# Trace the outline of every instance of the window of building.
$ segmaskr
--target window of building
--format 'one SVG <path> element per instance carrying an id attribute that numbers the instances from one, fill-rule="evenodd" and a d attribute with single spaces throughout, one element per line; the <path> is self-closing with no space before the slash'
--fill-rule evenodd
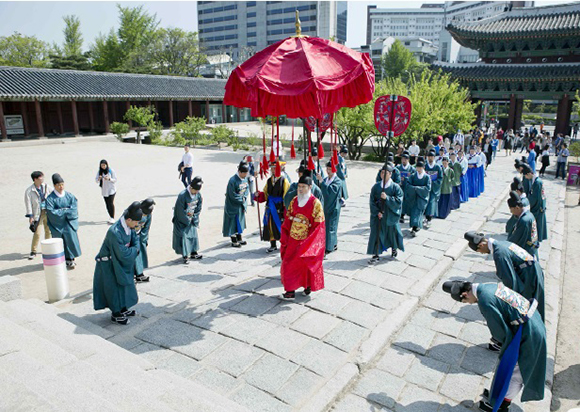
<path id="1" fill-rule="evenodd" d="M 247 46 L 253 47 L 257 46 L 257 43 L 255 42 L 247 42 Z"/>
<path id="2" fill-rule="evenodd" d="M 256 24 L 258 23 L 254 22 L 248 22 L 247 25 L 248 28 L 255 27 L 256 27 Z"/>
<path id="3" fill-rule="evenodd" d="M 247 18 L 251 18 L 256 17 L 256 12 L 248 12 L 247 14 Z"/>
<path id="4" fill-rule="evenodd" d="M 248 1 L 250 2 L 246 2 L 246 7 L 252 7 L 256 6 L 256 3 L 258 2 L 254 1 Z"/>
<path id="5" fill-rule="evenodd" d="M 256 32 L 248 32 L 247 35 L 247 37 L 256 37 Z"/>

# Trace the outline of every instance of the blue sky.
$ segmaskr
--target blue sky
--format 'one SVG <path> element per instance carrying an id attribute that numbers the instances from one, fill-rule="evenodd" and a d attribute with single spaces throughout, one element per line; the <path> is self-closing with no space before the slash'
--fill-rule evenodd
<path id="1" fill-rule="evenodd" d="M 62 30 L 64 26 L 62 16 L 70 14 L 76 15 L 80 18 L 85 51 L 100 32 L 107 33 L 111 28 L 116 27 L 118 22 L 116 4 L 137 6 L 143 4 L 150 13 L 155 13 L 160 20 L 163 27 L 177 27 L 192 31 L 197 29 L 196 1 L 135 2 L 95 1 L 40 2 L 18 1 L 0 1 L 0 36 L 11 35 L 15 30 L 26 35 L 35 35 L 40 39 L 51 43 L 55 42 L 60 44 L 63 39 Z M 375 4 L 380 7 L 412 8 L 421 6 L 422 1 L 404 1 L 376 2 L 366 1 L 354 2 L 350 1 L 348 11 L 347 45 L 351 47 L 358 47 L 366 42 L 366 5 Z M 535 1 L 537 6 L 561 3 L 564 1 L 551 1 Z M 440 0 L 425 0 L 429 3 L 444 3 Z"/>

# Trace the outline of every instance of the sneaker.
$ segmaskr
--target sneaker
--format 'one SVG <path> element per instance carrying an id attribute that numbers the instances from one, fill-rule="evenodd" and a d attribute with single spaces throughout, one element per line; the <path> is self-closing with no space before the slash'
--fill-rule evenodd
<path id="1" fill-rule="evenodd" d="M 136 284 L 137 283 L 149 282 L 150 281 L 150 277 L 143 274 L 140 274 L 135 277 Z"/>
<path id="2" fill-rule="evenodd" d="M 309 296 L 311 293 L 311 289 L 312 288 L 308 287 L 304 289 L 302 293 L 303 293 L 304 296 Z"/>
<path id="3" fill-rule="evenodd" d="M 416 237 L 418 233 L 418 230 L 415 228 L 413 228 L 410 233 L 411 233 L 412 238 L 413 237 Z"/>
<path id="4" fill-rule="evenodd" d="M 115 223 L 115 222 L 114 218 L 110 218 L 108 221 L 108 224 L 112 224 L 111 225 Z"/>
<path id="5" fill-rule="evenodd" d="M 391 256 L 393 257 L 391 258 L 396 258 L 398 254 L 397 250 L 395 249 L 393 249 L 392 252 Z"/>
<path id="6" fill-rule="evenodd" d="M 123 311 L 121 314 L 126 317 L 134 317 L 136 315 L 136 311 L 134 310 L 125 310 L 127 311 Z"/>
<path id="7" fill-rule="evenodd" d="M 231 245 L 232 247 L 239 248 L 241 247 L 241 244 L 238 242 L 232 242 Z"/>
<path id="8" fill-rule="evenodd" d="M 246 245 L 247 245 L 247 241 L 240 239 L 238 242 L 241 246 Z"/>
<path id="9" fill-rule="evenodd" d="M 285 293 L 278 296 L 279 298 L 280 299 L 286 301 L 294 301 L 295 299 L 295 292 L 285 292 Z"/>
<path id="10" fill-rule="evenodd" d="M 341 198 L 340 201 L 340 205 L 343 209 L 346 205 L 346 204 L 345 200 Z"/>
<path id="11" fill-rule="evenodd" d="M 121 314 L 121 316 L 116 316 L 112 315 L 111 317 L 111 321 L 114 323 L 120 324 L 122 325 L 126 325 L 129 323 L 129 319 L 125 316 Z"/>
<path id="12" fill-rule="evenodd" d="M 33 260 L 36 256 L 37 255 L 36 252 L 31 252 L 28 257 L 28 260 Z"/>
<path id="13" fill-rule="evenodd" d="M 333 251 L 337 251 L 337 245 L 335 245 L 333 249 Z"/>
<path id="14" fill-rule="evenodd" d="M 279 249 L 275 246 L 268 248 L 267 251 L 269 253 L 271 253 L 278 250 Z"/>
<path id="15" fill-rule="evenodd" d="M 492 351 L 493 352 L 500 352 L 502 347 L 502 345 L 501 344 L 497 342 L 492 341 L 488 343 L 488 350 Z"/>
<path id="16" fill-rule="evenodd" d="M 202 255 L 197 253 L 198 252 L 193 252 L 190 254 L 190 258 L 196 260 L 200 260 L 204 257 Z"/>
<path id="17" fill-rule="evenodd" d="M 76 266 L 76 262 L 75 262 L 72 260 L 68 260 L 67 262 L 66 260 L 66 265 L 67 269 L 72 270 L 74 270 Z"/>
<path id="18" fill-rule="evenodd" d="M 481 400 L 478 405 L 479 410 L 486 412 L 493 412 L 493 408 L 490 403 L 484 400 Z M 504 400 L 500 406 L 498 410 L 498 412 L 509 412 L 511 404 L 512 403 L 505 400 Z"/>
<path id="19" fill-rule="evenodd" d="M 380 259 L 378 255 L 375 255 L 367 262 L 371 265 L 377 264 L 378 263 Z"/>

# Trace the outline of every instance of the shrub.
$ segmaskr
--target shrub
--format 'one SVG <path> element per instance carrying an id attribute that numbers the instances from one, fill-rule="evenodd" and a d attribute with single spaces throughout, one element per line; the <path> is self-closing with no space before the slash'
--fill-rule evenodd
<path id="1" fill-rule="evenodd" d="M 239 149 L 240 144 L 239 139 L 236 135 L 235 132 L 224 125 L 220 125 L 214 128 L 213 128 L 211 133 L 213 140 L 219 144 L 224 143 L 230 146 L 235 150 Z"/>
<path id="2" fill-rule="evenodd" d="M 572 142 L 569 147 L 569 151 L 572 156 L 580 156 L 580 142 Z"/>
<path id="3" fill-rule="evenodd" d="M 151 121 L 147 127 L 147 128 L 149 135 L 152 144 L 164 144 L 164 142 L 162 138 L 162 133 L 163 127 L 161 122 L 159 121 Z"/>
<path id="4" fill-rule="evenodd" d="M 197 144 L 198 140 L 200 137 L 200 131 L 205 128 L 205 119 L 196 117 L 187 117 L 184 121 L 176 123 L 171 133 L 174 136 L 179 136 L 179 140 L 183 139 L 185 142 L 189 142 L 194 145 Z"/>
<path id="5" fill-rule="evenodd" d="M 114 122 L 110 124 L 110 131 L 114 134 L 115 134 L 118 139 L 118 140 L 122 141 L 124 136 L 129 132 L 129 125 L 126 123 L 116 122 Z"/>

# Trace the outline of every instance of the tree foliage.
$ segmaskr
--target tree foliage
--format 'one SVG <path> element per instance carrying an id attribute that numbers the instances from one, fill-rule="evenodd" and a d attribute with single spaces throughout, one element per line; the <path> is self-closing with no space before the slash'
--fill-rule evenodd
<path id="1" fill-rule="evenodd" d="M 25 36 L 17 32 L 9 36 L 0 37 L 0 65 L 26 67 L 48 67 L 50 63 L 49 58 L 49 47 L 47 43 L 38 39 L 34 36 Z"/>
<path id="2" fill-rule="evenodd" d="M 187 142 L 195 145 L 200 135 L 201 130 L 205 128 L 206 124 L 204 118 L 194 117 L 188 117 L 182 122 L 175 123 L 174 129 L 171 133 L 175 140 L 181 141 L 182 138 L 184 143 Z"/>
<path id="3" fill-rule="evenodd" d="M 412 76 L 406 84 L 400 77 L 386 79 L 376 84 L 373 101 L 354 108 L 343 108 L 336 114 L 336 121 L 340 142 L 349 146 L 349 154 L 351 159 L 359 159 L 362 151 L 362 146 L 370 140 L 375 154 L 381 158 L 385 158 L 387 151 L 401 141 L 407 146 L 413 138 L 420 141 L 438 134 L 452 133 L 458 129 L 467 130 L 475 119 L 474 106 L 469 100 L 469 91 L 461 86 L 457 81 L 451 80 L 450 75 L 426 70 L 418 77 Z M 377 97 L 391 94 L 408 96 L 412 104 L 412 113 L 410 122 L 406 132 L 402 135 L 391 140 L 379 134 L 374 124 L 374 105 Z"/>
<path id="4" fill-rule="evenodd" d="M 401 77 L 405 83 L 414 75 L 416 76 L 420 76 L 421 72 L 427 69 L 428 65 L 424 63 L 419 63 L 410 51 L 405 47 L 401 41 L 397 39 L 391 46 L 388 52 L 382 57 L 380 67 L 381 73 L 376 74 L 379 79 L 383 79 L 395 77 Z"/>
<path id="5" fill-rule="evenodd" d="M 83 40 L 82 35 L 80 29 L 80 21 L 78 17 L 74 15 L 69 15 L 62 17 L 65 23 L 65 27 L 63 31 L 64 36 L 63 53 L 66 56 L 77 56 L 82 54 L 82 50 Z"/>
<path id="6" fill-rule="evenodd" d="M 126 123 L 118 122 L 114 122 L 110 124 L 110 131 L 114 134 L 115 134 L 118 140 L 122 141 L 123 137 L 127 134 L 129 133 L 129 125 Z"/>
<path id="7" fill-rule="evenodd" d="M 152 70 L 154 74 L 198 77 L 200 68 L 207 60 L 206 56 L 200 52 L 199 42 L 198 37 L 196 32 L 190 32 L 177 28 L 170 28 L 168 29 L 160 28 L 157 33 L 154 40 L 151 44 L 148 52 L 148 56 L 152 63 Z"/>
<path id="8" fill-rule="evenodd" d="M 136 106 L 130 106 L 130 107 L 125 114 L 123 119 L 134 122 L 140 127 L 136 127 L 137 133 L 136 143 L 140 143 L 140 132 L 141 127 L 146 127 L 150 125 L 155 119 L 156 114 L 155 109 L 151 106 L 140 107 Z"/>

